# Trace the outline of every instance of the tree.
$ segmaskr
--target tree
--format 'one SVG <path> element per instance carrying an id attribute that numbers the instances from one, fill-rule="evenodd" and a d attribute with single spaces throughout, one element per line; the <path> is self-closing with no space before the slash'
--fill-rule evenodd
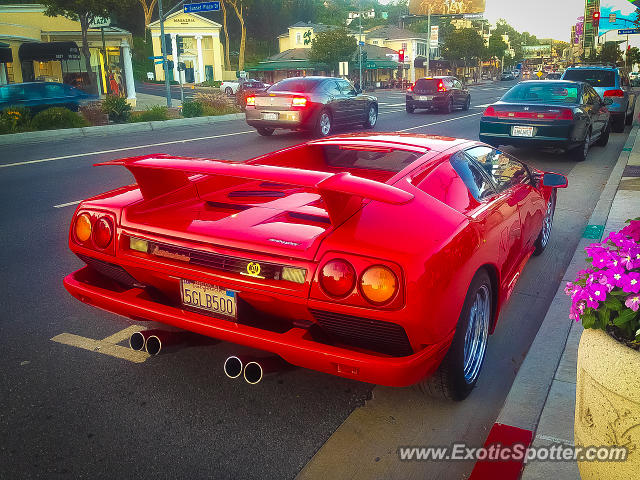
<path id="1" fill-rule="evenodd" d="M 147 29 L 150 22 L 151 22 L 151 18 L 154 12 L 154 9 L 157 3 L 157 0 L 138 0 L 143 8 L 144 14 L 144 22 L 145 30 Z"/>
<path id="2" fill-rule="evenodd" d="M 627 50 L 627 64 L 630 69 L 632 69 L 634 65 L 640 63 L 640 49 L 636 47 L 631 47 L 631 48 Z"/>
<path id="3" fill-rule="evenodd" d="M 227 23 L 227 15 L 225 3 L 225 0 L 220 0 L 220 4 L 223 16 L 223 31 L 225 38 L 225 70 L 231 70 L 230 62 L 229 37 Z"/>
<path id="4" fill-rule="evenodd" d="M 355 38 L 349 34 L 346 29 L 341 28 L 320 33 L 316 35 L 312 42 L 309 54 L 309 60 L 316 63 L 323 63 L 328 65 L 331 70 L 337 71 L 339 62 L 351 59 L 357 48 L 357 42 Z"/>
<path id="5" fill-rule="evenodd" d="M 508 45 L 503 39 L 501 35 L 493 32 L 489 39 L 489 44 L 487 50 L 487 54 L 489 58 L 496 58 L 500 59 L 505 56 L 508 49 Z"/>
<path id="6" fill-rule="evenodd" d="M 244 61 L 246 45 L 246 38 L 247 32 L 243 14 L 244 0 L 223 0 L 232 6 L 240 23 L 241 29 L 241 35 L 239 52 L 238 67 L 239 71 L 244 69 Z"/>
<path id="7" fill-rule="evenodd" d="M 606 41 L 601 50 L 597 56 L 598 60 L 602 62 L 609 63 L 617 64 L 621 60 L 622 56 L 617 42 L 613 41 Z"/>
<path id="8" fill-rule="evenodd" d="M 486 53 L 486 48 L 482 37 L 474 28 L 465 28 L 452 32 L 444 43 L 442 51 L 444 58 L 457 65 L 461 60 L 466 68 L 472 62 L 485 57 Z"/>
<path id="9" fill-rule="evenodd" d="M 64 16 L 72 20 L 79 21 L 81 27 L 82 45 L 81 50 L 85 60 L 85 64 L 87 72 L 91 72 L 91 68 L 90 53 L 88 41 L 88 27 L 95 17 L 109 17 L 111 11 L 115 10 L 122 2 L 118 0 L 43 0 L 39 2 L 46 8 L 45 15 L 53 17 L 58 16 Z M 88 83 L 91 83 L 91 76 L 89 75 Z"/>

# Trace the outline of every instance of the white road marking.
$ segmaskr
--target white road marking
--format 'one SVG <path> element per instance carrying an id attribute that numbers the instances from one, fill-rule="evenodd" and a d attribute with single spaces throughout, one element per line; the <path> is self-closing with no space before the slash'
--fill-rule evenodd
<path id="1" fill-rule="evenodd" d="M 454 121 L 461 119 L 479 115 L 482 115 L 482 113 L 473 113 L 475 114 L 470 114 L 462 116 L 455 117 L 448 119 L 417 126 L 408 128 L 406 129 L 398 130 L 398 132 L 404 132 L 408 131 L 422 128 L 434 125 L 446 123 Z"/>
<path id="2" fill-rule="evenodd" d="M 74 201 L 61 204 L 52 206 L 55 208 L 61 208 L 73 205 L 79 204 L 82 201 L 80 200 L 76 201 Z"/>
<path id="3" fill-rule="evenodd" d="M 485 108 L 493 104 L 484 104 L 482 105 L 476 105 L 472 107 L 474 108 Z"/>
<path id="4" fill-rule="evenodd" d="M 143 351 L 136 351 L 116 344 L 130 337 L 133 333 L 145 329 L 137 325 L 133 325 L 129 327 L 101 340 L 97 340 L 68 333 L 63 333 L 51 338 L 51 341 L 62 344 L 104 354 L 136 363 L 141 363 L 150 358 L 149 354 Z"/>
<path id="5" fill-rule="evenodd" d="M 120 148 L 75 154 L 28 161 L 0 165 L 0 168 L 2 168 L 48 162 L 66 159 L 83 157 L 84 156 L 92 156 L 131 150 L 142 149 L 175 144 L 186 143 L 197 141 L 208 140 L 218 138 L 254 133 L 255 130 L 230 133 L 201 137 L 200 137 L 157 143 Z"/>
<path id="6" fill-rule="evenodd" d="M 389 107 L 405 106 L 405 102 L 401 103 L 390 104 L 386 103 L 379 103 L 379 105 L 383 105 Z"/>

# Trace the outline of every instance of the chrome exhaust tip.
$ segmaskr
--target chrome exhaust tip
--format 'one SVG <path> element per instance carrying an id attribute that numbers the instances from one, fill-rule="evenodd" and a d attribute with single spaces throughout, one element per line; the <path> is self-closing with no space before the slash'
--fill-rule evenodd
<path id="1" fill-rule="evenodd" d="M 233 379 L 238 377 L 242 374 L 244 367 L 243 359 L 238 356 L 230 356 L 225 360 L 224 365 L 224 372 L 226 376 Z"/>
<path id="2" fill-rule="evenodd" d="M 266 374 L 275 373 L 281 370 L 285 367 L 285 363 L 279 356 L 270 356 L 272 357 L 258 358 L 246 363 L 244 367 L 243 374 L 245 381 L 252 385 L 259 383 L 263 379 Z"/>
<path id="3" fill-rule="evenodd" d="M 130 348 L 136 351 L 141 351 L 145 349 L 145 345 L 146 339 L 143 333 L 139 331 L 140 332 L 135 332 L 130 336 L 129 343 Z"/>
<path id="4" fill-rule="evenodd" d="M 262 379 L 264 375 L 263 369 L 261 365 L 256 361 L 251 361 L 245 366 L 243 375 L 246 382 L 252 385 L 259 383 Z"/>
<path id="5" fill-rule="evenodd" d="M 145 349 L 149 355 L 155 356 L 160 353 L 162 349 L 162 342 L 158 335 L 152 335 L 147 338 L 145 345 Z"/>

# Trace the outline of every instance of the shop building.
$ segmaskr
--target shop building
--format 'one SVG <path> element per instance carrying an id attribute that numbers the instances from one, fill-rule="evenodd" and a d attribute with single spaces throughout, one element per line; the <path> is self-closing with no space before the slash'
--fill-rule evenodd
<path id="1" fill-rule="evenodd" d="M 404 60 L 403 69 L 408 71 L 406 76 L 403 71 L 403 77 L 413 83 L 419 76 L 424 76 L 424 72 L 417 71 L 415 65 L 416 58 L 421 56 L 426 58 L 428 37 L 427 34 L 422 34 L 403 29 L 393 26 L 382 26 L 366 31 L 364 41 L 368 44 L 389 48 L 397 52 L 403 49 L 404 53 Z"/>
<path id="2" fill-rule="evenodd" d="M 45 8 L 38 4 L 21 4 L 19 5 L 0 5 L 0 42 L 6 46 L 0 45 L 0 82 L 15 83 L 31 81 L 54 81 L 70 84 L 101 95 L 108 94 L 126 96 L 130 103 L 135 104 L 136 95 L 131 58 L 132 35 L 119 27 L 109 26 L 104 28 L 104 33 L 99 29 L 89 29 L 88 34 L 90 56 L 91 72 L 86 72 L 86 63 L 81 53 L 80 46 L 82 42 L 80 23 L 62 16 L 49 17 L 44 14 Z"/>

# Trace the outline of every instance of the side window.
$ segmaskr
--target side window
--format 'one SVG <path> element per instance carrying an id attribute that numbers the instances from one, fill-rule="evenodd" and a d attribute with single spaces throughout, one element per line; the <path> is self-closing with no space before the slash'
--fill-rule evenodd
<path id="1" fill-rule="evenodd" d="M 345 80 L 338 80 L 338 82 L 340 89 L 344 95 L 354 95 L 356 94 L 355 89 L 351 84 L 351 83 Z"/>
<path id="2" fill-rule="evenodd" d="M 462 85 L 460 81 L 458 79 L 454 79 L 453 84 L 454 88 L 458 89 L 462 89 Z"/>
<path id="3" fill-rule="evenodd" d="M 461 151 L 451 157 L 450 162 L 455 171 L 462 180 L 473 197 L 479 201 L 495 193 L 495 189 L 487 177 L 474 162 Z"/>
<path id="4" fill-rule="evenodd" d="M 598 106 L 601 104 L 601 100 L 599 95 L 591 86 L 587 86 L 590 93 L 591 99 L 592 104 Z"/>
<path id="5" fill-rule="evenodd" d="M 329 95 L 336 96 L 340 96 L 341 92 L 335 80 L 329 80 L 325 83 L 324 88 L 324 89 Z"/>
<path id="6" fill-rule="evenodd" d="M 44 89 L 46 98 L 59 98 L 65 96 L 64 89 L 61 84 L 53 83 L 44 83 Z"/>
<path id="7" fill-rule="evenodd" d="M 478 163 L 486 173 L 488 173 L 499 191 L 503 191 L 518 184 L 527 183 L 531 183 L 529 173 L 526 167 L 519 161 L 501 151 L 486 147 L 475 147 L 465 152 Z"/>

